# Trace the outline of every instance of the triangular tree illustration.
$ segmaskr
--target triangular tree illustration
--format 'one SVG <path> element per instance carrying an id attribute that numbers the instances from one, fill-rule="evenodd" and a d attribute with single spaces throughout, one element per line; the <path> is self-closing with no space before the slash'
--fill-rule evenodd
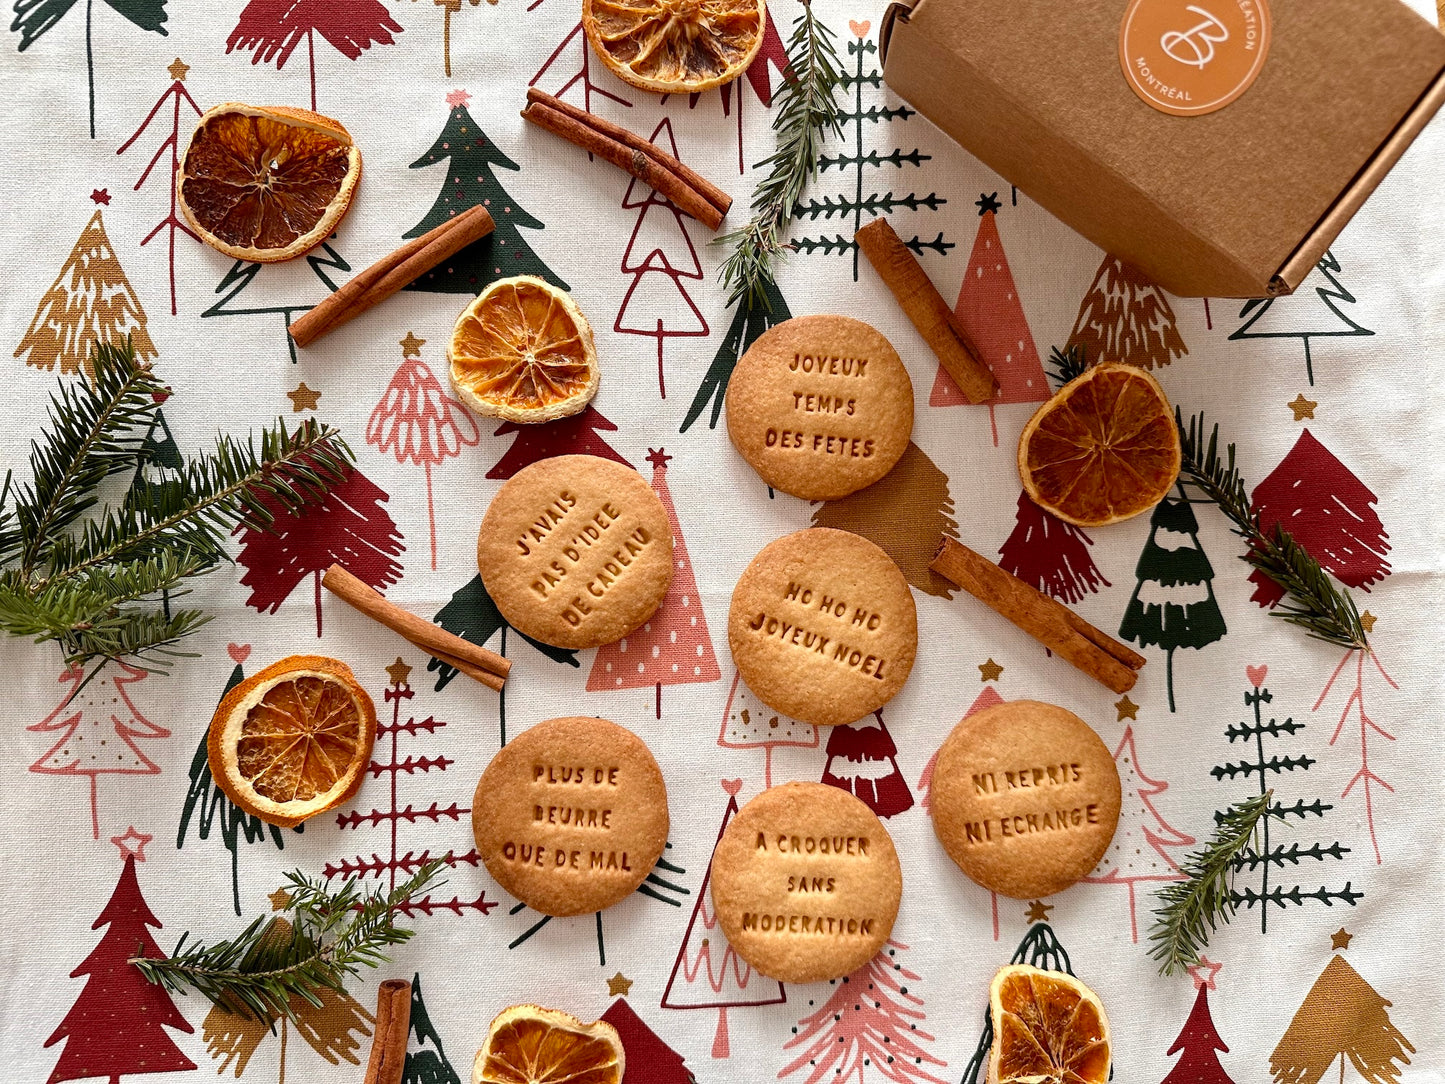
<path id="1" fill-rule="evenodd" d="M 768 303 L 753 303 L 748 296 L 738 300 L 730 325 L 690 405 L 680 429 L 684 434 L 711 404 L 708 428 L 716 428 L 724 404 L 727 387 L 738 362 L 750 346 L 768 329 L 791 318 L 789 306 L 771 277 L 763 276 L 763 290 Z"/>
<path id="2" fill-rule="evenodd" d="M 403 30 L 380 0 L 250 0 L 242 10 L 226 44 L 228 54 L 237 49 L 252 51 L 252 64 L 274 62 L 278 71 L 282 70 L 295 49 L 304 38 L 308 48 L 311 110 L 317 110 L 315 38 L 318 34 L 349 60 L 354 61 L 374 44 L 389 45 L 396 43 L 393 35 Z"/>
<path id="3" fill-rule="evenodd" d="M 820 743 L 819 729 L 816 725 L 804 723 L 778 713 L 756 699 L 735 670 L 717 744 L 722 748 L 743 749 L 763 748 L 765 752 L 765 788 L 772 788 L 773 749 L 782 747 L 817 748 Z"/>
<path id="4" fill-rule="evenodd" d="M 1122 806 L 1118 826 L 1108 849 L 1098 865 L 1083 881 L 1094 884 L 1124 884 L 1128 890 L 1131 939 L 1137 944 L 1136 886 L 1140 883 L 1164 882 L 1182 879 L 1177 863 L 1169 850 L 1194 844 L 1195 839 L 1174 829 L 1157 810 L 1153 800 L 1168 789 L 1168 783 L 1150 778 L 1139 765 L 1134 731 L 1131 726 L 1126 728 L 1114 756 L 1122 786 Z"/>
<path id="5" fill-rule="evenodd" d="M 75 664 L 62 673 L 58 681 L 68 687 L 59 704 L 45 719 L 27 728 L 30 732 L 60 732 L 48 750 L 29 766 L 31 773 L 88 776 L 92 838 L 99 838 L 97 781 L 100 774 L 157 775 L 162 769 L 142 752 L 136 741 L 169 737 L 171 731 L 147 719 L 133 703 L 129 686 L 147 679 L 149 673 L 116 660 L 109 676 L 99 673 L 86 682 L 83 669 Z"/>
<path id="6" fill-rule="evenodd" d="M 1280 525 L 1316 558 L 1325 571 L 1347 586 L 1365 589 L 1389 576 L 1391 566 L 1385 559 L 1391 548 L 1386 530 L 1374 507 L 1379 498 L 1305 427 L 1286 457 L 1252 490 L 1251 501 L 1264 532 Z M 1283 598 L 1283 589 L 1256 570 L 1248 578 L 1257 586 L 1250 599 L 1270 608 Z"/>
<path id="7" fill-rule="evenodd" d="M 486 204 L 495 222 L 495 230 L 412 282 L 406 289 L 431 292 L 479 294 L 487 284 L 498 278 L 522 275 L 540 276 L 563 290 L 569 287 L 531 250 L 520 229 L 541 230 L 545 224 L 526 212 L 498 181 L 494 169 L 520 170 L 483 132 L 466 107 L 472 96 L 463 89 L 447 93 L 446 102 L 451 109 L 444 129 L 430 149 L 410 165 L 412 169 L 427 168 L 446 161 L 441 190 L 429 213 L 403 237 L 416 238 L 476 205 Z"/>
<path id="8" fill-rule="evenodd" d="M 1170 712 L 1176 711 L 1173 677 L 1174 652 L 1181 647 L 1200 649 L 1223 638 L 1228 628 L 1212 588 L 1214 570 L 1198 539 L 1198 523 L 1181 482 L 1179 501 L 1165 497 L 1154 509 L 1150 518 L 1150 533 L 1136 565 L 1137 582 L 1120 624 L 1119 637 L 1146 646 L 1158 646 L 1166 651 L 1166 684 Z"/>
<path id="9" fill-rule="evenodd" d="M 1229 1048 L 1220 1037 L 1209 1007 L 1208 993 L 1215 985 L 1212 975 L 1207 981 L 1196 974 L 1193 979 L 1198 990 L 1193 1006 L 1179 1034 L 1166 1052 L 1167 1057 L 1180 1052 L 1181 1056 L 1161 1084 L 1236 1084 L 1219 1062 L 1218 1053 L 1229 1053 Z"/>
<path id="10" fill-rule="evenodd" d="M 123 346 L 128 336 L 140 361 L 155 358 L 158 353 L 147 331 L 147 316 L 120 263 L 104 226 L 101 210 L 97 209 L 85 226 L 56 279 L 40 300 L 30 325 L 15 350 L 14 356 L 37 368 L 69 374 L 84 369 L 87 376 L 92 375 L 91 356 L 96 343 Z M 108 203 L 110 196 L 99 190 L 92 198 Z"/>
<path id="11" fill-rule="evenodd" d="M 569 31 L 529 80 L 528 86 L 537 86 L 559 98 L 567 98 L 572 93 L 571 99 L 588 112 L 593 112 L 593 95 L 613 102 L 625 108 L 631 108 L 634 104 L 620 93 L 627 86 L 617 79 L 609 78 L 606 86 L 593 81 L 593 65 L 595 58 L 579 20 Z M 542 0 L 536 0 L 527 10 L 537 6 Z M 580 93 L 572 94 L 574 88 L 580 88 Z"/>
<path id="12" fill-rule="evenodd" d="M 183 484 L 182 475 L 186 468 L 185 461 L 163 413 L 159 408 L 155 411 L 154 418 L 141 443 L 137 466 L 125 498 L 125 505 L 129 508 L 149 506 L 151 502 L 164 499 L 165 495 Z M 169 615 L 169 593 L 163 590 L 161 598 L 165 613 Z M 168 396 L 158 399 L 163 403 Z"/>
<path id="13" fill-rule="evenodd" d="M 322 634 L 321 575 L 336 562 L 378 591 L 402 578 L 402 565 L 395 559 L 405 548 L 402 536 L 383 505 L 390 497 L 355 467 L 342 482 L 331 489 L 322 503 L 295 515 L 261 497 L 274 518 L 266 529 L 239 528 L 241 548 L 236 560 L 248 570 L 239 582 L 252 590 L 245 603 L 260 612 L 274 612 L 309 575 L 315 580 L 313 593 L 318 637 Z"/>
<path id="14" fill-rule="evenodd" d="M 432 483 L 432 468 L 459 454 L 463 445 L 476 445 L 481 437 L 476 423 L 459 402 L 447 395 L 440 381 L 419 355 L 419 346 L 425 342 L 408 333 L 408 339 L 402 340 L 403 360 L 369 418 L 365 439 L 383 453 L 391 452 L 399 463 L 409 462 L 423 467 L 425 473 L 432 570 L 437 569 L 437 539 Z"/>
<path id="15" fill-rule="evenodd" d="M 633 278 L 619 306 L 613 329 L 619 333 L 655 338 L 660 397 L 665 399 L 664 342 L 671 338 L 706 336 L 709 332 L 707 321 L 687 290 L 683 280 L 702 281 L 704 274 L 681 211 L 656 190 L 634 178 L 623 195 L 622 208 L 638 210 L 637 217 L 620 265 L 621 272 Z M 664 117 L 654 130 L 649 140 L 680 159 L 670 118 Z"/>
<path id="16" fill-rule="evenodd" d="M 194 820 L 197 840 L 208 840 L 213 829 L 218 828 L 220 840 L 229 853 L 233 894 L 233 908 L 237 916 L 242 914 L 239 890 L 238 854 L 240 844 L 260 842 L 268 838 L 277 849 L 284 849 L 284 839 L 280 829 L 236 807 L 215 783 L 209 768 L 206 730 L 202 729 L 189 771 L 189 783 L 177 835 L 176 848 L 183 848 L 188 830 Z M 231 644 L 228 649 L 235 664 L 221 697 L 245 679 L 242 661 L 249 656 L 251 646 Z M 295 831 L 300 834 L 305 825 L 297 825 Z"/>
<path id="17" fill-rule="evenodd" d="M 1272 1084 L 1319 1084 L 1339 1060 L 1339 1080 L 1344 1081 L 1347 1062 L 1367 1084 L 1396 1084 L 1415 1049 L 1386 1011 L 1394 1004 L 1376 991 L 1340 953 L 1353 937 L 1342 929 L 1331 937 L 1336 951 L 1310 989 L 1270 1057 Z"/>
<path id="18" fill-rule="evenodd" d="M 667 463 L 673 458 L 660 449 L 649 449 L 647 460 L 653 467 L 652 486 L 668 514 L 674 541 L 674 577 L 656 613 L 637 631 L 615 643 L 600 647 L 587 681 L 588 692 L 655 686 L 655 716 L 661 718 L 663 685 L 716 682 L 721 677 L 685 539 L 667 483 Z"/>
<path id="19" fill-rule="evenodd" d="M 1176 317 L 1165 293 L 1137 269 L 1106 253 L 1082 302 L 1065 350 L 1082 347 L 1088 363 L 1123 362 L 1148 370 L 1165 366 L 1188 352 L 1177 328 Z"/>
<path id="20" fill-rule="evenodd" d="M 827 760 L 820 781 L 849 792 L 863 802 L 880 818 L 891 818 L 914 806 L 914 798 L 897 763 L 897 749 L 879 709 L 873 713 L 873 718 L 831 728 L 826 748 Z"/>
<path id="21" fill-rule="evenodd" d="M 163 987 L 147 982 L 129 960 L 136 957 L 163 958 L 150 930 L 163 928 L 142 895 L 136 872 L 136 861 L 144 861 L 144 846 L 153 838 L 130 827 L 124 835 L 111 838 L 123 855 L 123 865 L 113 894 L 90 928 L 106 930 L 96 947 L 69 975 L 88 979 L 74 1004 L 43 1046 L 47 1048 L 63 1040 L 65 1044 L 46 1084 L 83 1078 L 108 1077 L 111 1084 L 120 1084 L 122 1076 L 190 1070 L 196 1067 L 164 1029 L 170 1028 L 189 1035 L 194 1031 Z"/>
<path id="22" fill-rule="evenodd" d="M 283 335 L 292 364 L 297 362 L 296 347 L 288 331 L 295 314 L 308 311 L 318 302 L 296 302 L 282 299 L 269 304 L 234 307 L 230 304 L 255 283 L 263 267 L 270 266 L 275 268 L 263 282 L 274 286 L 276 277 L 286 276 L 295 277 L 295 273 L 281 265 L 266 265 L 236 260 L 224 275 L 213 292 L 224 295 L 201 314 L 201 318 L 271 314 L 282 316 L 284 324 Z M 327 274 L 328 270 L 349 271 L 351 265 L 328 243 L 324 243 L 305 257 L 307 265 L 328 291 L 334 292 L 338 286 Z"/>
<path id="23" fill-rule="evenodd" d="M 999 445 L 995 406 L 1002 404 L 1041 402 L 1050 398 L 1051 390 L 1021 304 L 997 226 L 997 212 L 1002 208 L 996 193 L 984 193 L 976 203 L 981 218 L 954 311 L 999 385 L 999 392 L 988 404 L 994 446 Z M 929 398 L 930 406 L 969 405 L 969 401 L 940 364 Z"/>
<path id="24" fill-rule="evenodd" d="M 523 424 L 504 422 L 494 431 L 493 436 L 516 435 L 507 451 L 487 473 L 487 479 L 508 480 L 525 467 L 545 458 L 571 454 L 593 455 L 629 466 L 633 465 L 608 444 L 602 433 L 616 431 L 618 427 L 590 404 L 581 413 L 557 421 L 539 424 Z"/>
<path id="25" fill-rule="evenodd" d="M 1355 716 L 1353 729 L 1357 728 L 1359 737 L 1358 745 L 1351 739 L 1349 747 L 1359 749 L 1360 765 L 1341 792 L 1341 798 L 1348 797 L 1358 786 L 1365 810 L 1366 823 L 1377 865 L 1382 862 L 1375 822 L 1374 793 L 1371 787 L 1378 787 L 1393 795 L 1395 789 L 1370 766 L 1369 748 L 1372 735 L 1394 742 L 1395 736 L 1380 725 L 1376 718 L 1367 711 L 1365 692 L 1367 679 L 1372 682 L 1376 673 L 1391 690 L 1399 691 L 1399 685 L 1385 669 L 1376 651 L 1372 647 L 1365 650 L 1351 649 L 1345 652 L 1312 708 L 1316 713 L 1329 697 L 1336 682 L 1352 661 L 1355 680 L 1353 685 L 1342 684 L 1340 688 L 1349 688 L 1337 725 L 1330 739 L 1331 748 L 1336 746 L 1353 711 Z"/>
<path id="26" fill-rule="evenodd" d="M 463 1084 L 456 1070 L 445 1055 L 441 1039 L 434 1026 L 423 998 L 419 972 L 412 981 L 411 1004 L 408 1050 L 405 1055 L 401 1080 L 402 1084 Z"/>
<path id="27" fill-rule="evenodd" d="M 1359 323 L 1340 306 L 1357 304 L 1357 298 L 1337 279 L 1342 267 L 1332 252 L 1327 250 L 1315 267 L 1291 296 L 1248 300 L 1238 314 L 1244 322 L 1229 336 L 1230 340 L 1296 338 L 1303 343 L 1309 385 L 1314 385 L 1311 339 L 1326 337 L 1369 336 L 1376 334 Z"/>
<path id="28" fill-rule="evenodd" d="M 464 0 L 432 0 L 433 5 L 442 9 L 443 17 L 443 44 L 444 74 L 446 78 L 450 79 L 452 75 L 451 56 L 450 48 L 451 44 L 451 28 L 452 16 L 463 9 Z M 465 0 L 473 7 L 479 7 L 482 0 Z M 490 5 L 495 6 L 499 0 L 487 0 Z"/>
<path id="29" fill-rule="evenodd" d="M 731 1054 L 727 1011 L 734 1008 L 786 1003 L 784 984 L 758 974 L 736 954 L 720 930 L 709 886 L 712 867 L 711 856 L 660 1004 L 662 1008 L 683 1010 L 714 1009 L 719 1015 L 710 1055 L 714 1058 L 727 1058 Z M 718 841 L 739 808 L 736 796 L 743 782 L 739 779 L 721 781 L 728 800 L 717 837 Z"/>
<path id="30" fill-rule="evenodd" d="M 1017 501 L 1015 526 L 999 549 L 999 565 L 1036 589 L 1070 605 L 1080 602 L 1086 594 L 1110 585 L 1095 564 L 1089 550 L 1094 543 L 1082 529 L 1060 520 L 1031 501 L 1025 492 L 1021 492 Z"/>
<path id="31" fill-rule="evenodd" d="M 141 241 L 142 248 L 163 230 L 168 231 L 168 262 L 172 316 L 177 314 L 175 262 L 175 241 L 178 230 L 200 244 L 200 238 L 177 215 L 177 176 L 180 166 L 179 140 L 181 136 L 182 103 L 198 117 L 203 112 L 183 85 L 189 68 L 178 57 L 166 68 L 172 80 L 170 86 L 160 97 L 137 129 L 117 151 L 118 155 L 125 153 L 148 128 L 157 115 L 169 102 L 172 127 L 135 184 L 133 190 L 140 191 L 166 152 L 170 152 L 170 171 L 165 176 L 169 198 L 168 214 Z"/>
<path id="32" fill-rule="evenodd" d="M 10 29 L 21 34 L 18 51 L 24 51 L 62 19 L 75 5 L 76 0 L 15 0 L 15 14 Z M 106 6 L 141 29 L 165 36 L 167 32 L 164 25 L 167 21 L 166 0 L 101 0 Z M 85 0 L 85 29 L 86 57 L 89 92 L 89 116 L 90 138 L 95 139 L 95 73 L 93 35 L 94 0 Z M 101 33 L 107 35 L 106 27 L 102 24 Z"/>
<path id="33" fill-rule="evenodd" d="M 838 500 L 823 503 L 813 514 L 811 526 L 836 528 L 856 533 L 874 542 L 893 559 L 911 585 L 929 595 L 950 599 L 956 587 L 928 567 L 942 535 L 957 539 L 958 535 L 948 476 L 912 441 L 884 482 L 877 483 Z"/>
<path id="34" fill-rule="evenodd" d="M 622 997 L 615 999 L 600 1018 L 617 1029 L 627 1056 L 627 1067 L 624 1079 L 628 1084 L 695 1084 L 695 1076 L 687 1067 L 683 1056 L 671 1047 L 646 1024 Z"/>

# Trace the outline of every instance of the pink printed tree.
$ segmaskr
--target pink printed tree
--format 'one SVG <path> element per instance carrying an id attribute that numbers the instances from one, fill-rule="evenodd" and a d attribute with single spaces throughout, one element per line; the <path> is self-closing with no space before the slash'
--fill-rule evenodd
<path id="1" fill-rule="evenodd" d="M 136 744 L 136 739 L 169 738 L 170 731 L 146 719 L 133 702 L 126 686 L 145 680 L 149 673 L 117 661 L 118 673 L 98 676 L 80 688 L 84 673 L 80 666 L 72 666 L 59 676 L 60 683 L 69 686 L 59 705 L 42 721 L 27 728 L 33 732 L 61 732 L 48 751 L 30 765 L 29 771 L 44 774 L 88 776 L 93 838 L 99 838 L 97 783 L 99 774 L 159 774 L 161 770 Z"/>
<path id="2" fill-rule="evenodd" d="M 856 723 L 831 727 L 826 749 L 828 758 L 820 782 L 850 792 L 881 818 L 891 818 L 914 806 L 914 798 L 898 765 L 896 745 L 888 731 L 880 710 L 873 713 L 873 719 L 863 719 Z"/>
<path id="3" fill-rule="evenodd" d="M 523 424 L 504 422 L 494 431 L 494 437 L 516 433 L 513 443 L 486 475 L 490 479 L 508 480 L 525 467 L 543 459 L 566 454 L 589 454 L 630 466 L 629 462 L 606 442 L 600 433 L 616 431 L 618 427 L 589 404 L 581 413 L 557 421 L 538 424 Z"/>
<path id="4" fill-rule="evenodd" d="M 855 1079 L 861 1084 L 867 1084 L 866 1068 L 875 1068 L 877 1078 L 901 1084 L 947 1084 L 925 1068 L 925 1064 L 942 1068 L 947 1064 L 920 1044 L 933 1041 L 933 1036 L 918 1027 L 926 1018 L 921 997 L 907 989 L 919 982 L 919 976 L 906 969 L 896 957 L 908 947 L 891 939 L 871 961 L 845 978 L 828 983 L 835 988 L 825 1003 L 800 1021 L 793 1036 L 784 1045 L 784 1049 L 805 1048 L 777 1074 L 780 1079 L 806 1068 L 805 1084 Z"/>
<path id="5" fill-rule="evenodd" d="M 463 445 L 476 445 L 481 438 L 476 423 L 457 401 L 446 394 L 441 383 L 426 363 L 412 353 L 424 342 L 409 334 L 403 342 L 403 360 L 368 420 L 365 439 L 384 453 L 390 451 L 399 463 L 408 462 L 422 466 L 425 472 L 432 569 L 437 569 L 437 542 L 431 468 L 459 454 Z"/>
<path id="6" fill-rule="evenodd" d="M 1122 803 L 1119 823 L 1109 848 L 1094 871 L 1082 880 L 1095 884 L 1125 884 L 1128 890 L 1131 938 L 1137 944 L 1136 885 L 1141 882 L 1165 882 L 1183 879 L 1177 863 L 1170 853 L 1170 849 L 1192 845 L 1195 840 L 1171 827 L 1159 813 L 1152 800 L 1169 788 L 1168 784 L 1148 777 L 1139 764 L 1133 728 L 1127 726 L 1114 756 L 1122 786 Z"/>
<path id="7" fill-rule="evenodd" d="M 712 866 L 711 856 L 690 919 L 661 1000 L 661 1008 L 684 1010 L 697 1009 L 717 1009 L 718 1020 L 711 1052 L 712 1057 L 720 1059 L 731 1056 L 727 1012 L 731 1008 L 785 1003 L 787 997 L 782 983 L 758 974 L 737 955 L 721 932 L 709 888 Z M 718 841 L 739 808 L 736 796 L 741 788 L 742 780 L 722 780 L 722 786 L 729 797 L 718 835 Z"/>
<path id="8" fill-rule="evenodd" d="M 1060 520 L 1031 501 L 1022 491 L 1018 497 L 1015 526 L 999 550 L 999 565 L 1033 587 L 1069 605 L 1079 602 L 1087 592 L 1097 592 L 1101 586 L 1111 586 L 1098 569 L 1089 552 L 1092 541 L 1082 529 Z"/>
<path id="9" fill-rule="evenodd" d="M 621 202 L 624 209 L 638 209 L 638 215 L 620 266 L 622 273 L 633 277 L 621 303 L 613 326 L 616 332 L 655 338 L 660 398 L 665 398 L 664 363 L 664 342 L 671 338 L 706 336 L 709 332 L 707 321 L 689 294 L 683 280 L 702 281 L 704 274 L 681 211 L 669 200 L 649 186 L 633 178 Z M 670 118 L 664 117 L 651 134 L 651 141 L 680 159 Z"/>
<path id="10" fill-rule="evenodd" d="M 609 89 L 594 82 L 592 65 L 595 59 L 580 20 L 568 33 L 529 80 L 528 86 L 537 86 L 559 98 L 566 98 L 577 87 L 581 87 L 581 93 L 572 97 L 588 112 L 593 112 L 593 96 L 596 95 L 630 109 L 634 104 L 619 93 L 626 85 L 603 69 L 603 78 L 607 80 Z"/>
<path id="11" fill-rule="evenodd" d="M 771 788 L 773 750 L 782 747 L 817 748 L 820 743 L 819 727 L 780 714 L 757 700 L 736 672 L 724 711 L 722 725 L 717 744 L 724 748 L 742 749 L 761 748 L 765 749 L 765 788 Z"/>
<path id="12" fill-rule="evenodd" d="M 996 194 L 983 194 L 978 201 L 980 224 L 954 310 L 1000 387 L 997 396 L 988 402 L 994 445 L 998 445 L 997 423 L 994 411 L 996 405 L 1045 401 L 1050 397 L 1051 391 L 1021 304 L 997 227 L 996 215 L 1001 206 Z M 968 399 L 940 365 L 929 399 L 930 406 L 968 405 Z"/>
<path id="13" fill-rule="evenodd" d="M 1369 742 L 1372 734 L 1389 741 L 1396 740 L 1394 735 L 1384 729 L 1367 711 L 1365 693 L 1368 662 L 1391 689 L 1398 691 L 1399 686 L 1384 668 L 1373 648 L 1347 651 L 1333 672 L 1312 709 L 1317 712 L 1329 696 L 1337 680 L 1353 660 L 1355 681 L 1343 706 L 1337 726 L 1328 743 L 1333 747 L 1340 738 L 1353 709 L 1359 736 L 1360 766 L 1343 789 L 1341 797 L 1348 797 L 1358 783 L 1365 808 L 1366 821 L 1377 865 L 1382 859 L 1375 826 L 1373 784 L 1393 794 L 1395 789 L 1372 769 L 1369 762 Z"/>
<path id="14" fill-rule="evenodd" d="M 1176 358 L 1187 354 L 1187 349 L 1177 329 L 1175 315 L 1164 292 L 1137 269 L 1112 256 L 1106 254 L 1084 298 L 1065 349 L 1083 347 L 1086 363 L 1122 362 L 1150 370 L 1168 365 Z"/>
<path id="15" fill-rule="evenodd" d="M 650 450 L 646 460 L 653 465 L 652 487 L 667 512 L 674 538 L 674 577 L 656 613 L 637 631 L 615 643 L 604 645 L 598 650 L 587 684 L 588 691 L 656 686 L 656 718 L 661 718 L 662 685 L 713 682 L 721 677 L 681 527 L 666 480 L 667 464 L 672 458 L 661 449 Z"/>

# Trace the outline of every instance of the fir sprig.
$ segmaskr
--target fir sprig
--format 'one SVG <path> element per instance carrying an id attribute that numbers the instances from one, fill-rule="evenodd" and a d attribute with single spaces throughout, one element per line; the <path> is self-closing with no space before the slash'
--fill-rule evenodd
<path id="1" fill-rule="evenodd" d="M 1238 906 L 1232 890 L 1232 876 L 1241 865 L 1241 852 L 1254 841 L 1262 819 L 1271 814 L 1272 790 L 1234 804 L 1216 815 L 1216 829 L 1203 848 L 1186 856 L 1179 869 L 1185 879 L 1168 883 L 1154 894 L 1160 905 L 1155 909 L 1156 920 L 1150 935 L 1150 957 L 1160 962 L 1160 974 L 1170 975 L 1197 962 L 1211 932 L 1232 918 Z"/>
<path id="2" fill-rule="evenodd" d="M 1250 544 L 1242 559 L 1282 588 L 1287 596 L 1271 614 L 1305 629 L 1312 637 L 1349 649 L 1368 649 L 1368 638 L 1352 596 L 1333 582 L 1314 557 L 1279 524 L 1267 532 L 1251 504 L 1247 487 L 1235 463 L 1235 446 L 1230 444 L 1222 458 L 1219 452 L 1218 424 L 1211 429 L 1206 443 L 1204 414 L 1191 418 L 1186 428 L 1182 413 L 1176 407 L 1176 420 L 1181 442 L 1182 459 L 1181 474 L 1222 510 L 1235 532 Z"/>
<path id="3" fill-rule="evenodd" d="M 286 875 L 289 919 L 279 915 L 258 917 L 233 939 L 187 945 L 189 933 L 183 934 L 167 959 L 137 957 L 129 960 L 147 980 L 183 995 L 193 990 L 222 1008 L 270 1023 L 282 1016 L 295 1021 L 294 998 L 320 1009 L 322 989 L 342 991 L 347 976 L 357 974 L 361 966 L 374 967 L 389 959 L 383 950 L 411 939 L 415 931 L 395 925 L 395 911 L 413 895 L 444 883 L 435 879 L 447 862 L 445 858 L 424 862 L 410 879 L 387 892 L 360 893 L 357 878 L 350 878 L 337 889 L 295 870 Z"/>
<path id="4" fill-rule="evenodd" d="M 817 173 L 819 155 L 826 132 L 842 133 L 841 107 L 834 98 L 841 84 L 841 61 L 833 41 L 833 32 L 817 20 L 807 0 L 786 46 L 788 62 L 775 102 L 773 129 L 777 135 L 775 152 L 761 163 L 769 171 L 756 187 L 751 203 L 752 217 L 745 226 L 718 237 L 714 243 L 732 246 L 733 250 L 722 266 L 721 277 L 729 292 L 729 306 L 741 300 L 750 307 L 770 308 L 767 287 L 774 282 L 775 262 L 788 247 L 784 235 L 807 181 Z"/>
<path id="5" fill-rule="evenodd" d="M 1052 350 L 1048 363 L 1050 376 L 1057 387 L 1061 388 L 1084 373 L 1090 367 L 1086 359 L 1084 347 L 1081 343 L 1061 349 L 1056 346 Z"/>

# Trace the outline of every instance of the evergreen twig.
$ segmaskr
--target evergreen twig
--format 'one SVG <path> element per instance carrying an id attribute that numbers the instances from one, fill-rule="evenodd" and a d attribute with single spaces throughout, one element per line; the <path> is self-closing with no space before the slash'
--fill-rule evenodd
<path id="1" fill-rule="evenodd" d="M 1188 855 L 1179 868 L 1185 879 L 1168 883 L 1156 892 L 1155 926 L 1150 934 L 1150 957 L 1160 962 L 1160 973 L 1168 976 L 1199 961 L 1199 952 L 1206 946 L 1210 933 L 1233 917 L 1238 905 L 1232 889 L 1233 874 L 1242 866 L 1242 852 L 1255 838 L 1262 819 L 1270 814 L 1273 793 L 1272 789 L 1237 803 L 1216 815 L 1216 829 L 1203 848 Z"/>
<path id="2" fill-rule="evenodd" d="M 1056 346 L 1052 350 L 1048 363 L 1049 373 L 1057 388 L 1061 388 L 1084 373 L 1090 367 L 1086 360 L 1084 345 L 1076 344 L 1062 349 Z"/>
<path id="3" fill-rule="evenodd" d="M 376 967 L 388 959 L 383 949 L 409 941 L 415 931 L 395 925 L 395 911 L 415 894 L 443 883 L 434 880 L 448 861 L 447 857 L 424 862 L 410 879 L 388 892 L 360 893 L 357 877 L 348 879 L 338 889 L 329 889 L 324 879 L 309 877 L 297 870 L 286 874 L 289 921 L 279 916 L 259 916 L 232 940 L 187 945 L 188 933 L 183 934 L 167 959 L 136 957 L 129 960 L 148 981 L 185 996 L 192 989 L 223 1009 L 269 1023 L 282 1016 L 296 1021 L 293 998 L 321 1008 L 320 990 L 343 991 L 346 976 L 357 974 L 361 966 Z"/>

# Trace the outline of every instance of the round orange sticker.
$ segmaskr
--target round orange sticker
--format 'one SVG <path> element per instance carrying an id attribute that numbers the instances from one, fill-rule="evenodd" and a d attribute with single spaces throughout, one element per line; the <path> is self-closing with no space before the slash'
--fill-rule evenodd
<path id="1" fill-rule="evenodd" d="M 1236 100 L 1252 85 L 1262 68 L 1269 49 L 1271 22 L 1266 0 L 1131 0 L 1120 31 L 1120 62 L 1127 82 L 1139 97 L 1159 111 L 1178 116 L 1194 116 L 1213 112 Z"/>

